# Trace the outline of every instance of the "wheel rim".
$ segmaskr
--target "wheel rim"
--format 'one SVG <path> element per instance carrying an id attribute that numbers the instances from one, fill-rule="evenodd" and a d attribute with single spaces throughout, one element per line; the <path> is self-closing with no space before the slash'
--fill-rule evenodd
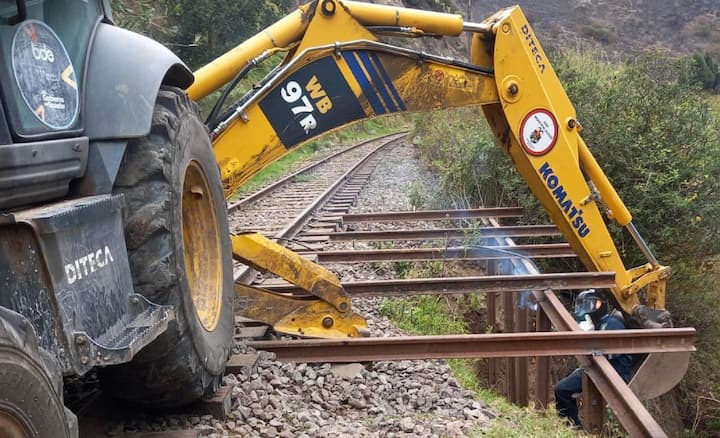
<path id="1" fill-rule="evenodd" d="M 186 170 L 183 187 L 182 208 L 182 224 L 186 271 L 192 299 L 196 315 L 204 328 L 208 331 L 214 331 L 220 318 L 222 303 L 222 289 L 223 269 L 220 233 L 215 208 L 215 203 L 204 172 L 199 163 L 195 161 L 191 161 Z"/>
<path id="2" fill-rule="evenodd" d="M 8 412 L 0 411 L 0 436 L 7 438 L 30 438 L 31 434 L 15 416 Z"/>

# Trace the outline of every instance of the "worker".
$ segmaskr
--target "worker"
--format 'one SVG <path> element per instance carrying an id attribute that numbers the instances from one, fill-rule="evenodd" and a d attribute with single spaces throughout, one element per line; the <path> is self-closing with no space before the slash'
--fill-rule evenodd
<path id="1" fill-rule="evenodd" d="M 593 289 L 589 289 L 578 294 L 575 304 L 575 316 L 582 330 L 586 331 L 597 330 L 620 330 L 625 329 L 625 323 L 618 317 L 609 314 L 608 300 L 604 294 Z M 561 380 L 554 387 L 556 407 L 559 415 L 570 419 L 576 427 L 581 427 L 576 400 L 574 395 L 582 392 L 582 378 L 583 372 L 582 368 L 577 368 L 572 373 Z M 605 355 L 612 366 L 625 382 L 629 382 L 632 372 L 632 357 L 627 354 Z"/>

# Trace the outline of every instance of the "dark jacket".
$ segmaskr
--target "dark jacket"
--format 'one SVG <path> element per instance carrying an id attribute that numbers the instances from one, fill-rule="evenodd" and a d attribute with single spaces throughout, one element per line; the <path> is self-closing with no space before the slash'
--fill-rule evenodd
<path id="1" fill-rule="evenodd" d="M 628 383 L 632 375 L 632 367 L 633 361 L 631 355 L 627 354 L 610 354 L 606 356 L 613 367 L 624 380 Z M 625 329 L 625 324 L 619 319 L 608 314 L 598 321 L 595 325 L 595 330 L 621 330 Z"/>

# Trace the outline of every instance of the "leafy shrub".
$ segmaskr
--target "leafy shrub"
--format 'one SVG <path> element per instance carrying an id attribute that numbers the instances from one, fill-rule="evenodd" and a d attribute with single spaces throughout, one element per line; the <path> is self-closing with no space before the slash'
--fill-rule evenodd
<path id="1" fill-rule="evenodd" d="M 720 67 L 708 52 L 703 55 L 699 54 L 694 54 L 691 59 L 691 68 L 689 81 L 699 84 L 704 89 L 716 93 L 720 92 Z"/>
<path id="2" fill-rule="evenodd" d="M 141 0 L 131 1 L 111 0 L 115 20 L 123 26 L 152 37 L 173 49 L 191 68 L 196 69 L 224 53 L 282 17 L 292 9 L 292 2 L 288 0 L 179 0 Z"/>
<path id="3" fill-rule="evenodd" d="M 521 185 L 521 179 L 510 166 L 508 160 L 494 143 L 494 136 L 486 126 L 481 108 L 462 108 L 455 110 L 421 114 L 417 116 L 415 132 L 421 139 L 420 147 L 424 159 L 439 172 L 445 199 L 440 201 L 446 206 L 497 205 L 518 205 L 523 193 L 528 191 Z"/>
<path id="4" fill-rule="evenodd" d="M 716 254 L 720 249 L 720 197 L 720 141 L 718 120 L 712 113 L 706 98 L 698 90 L 683 83 L 689 68 L 687 60 L 674 60 L 658 55 L 645 55 L 622 67 L 608 65 L 589 68 L 590 58 L 565 51 L 555 64 L 571 99 L 575 103 L 580 120 L 586 122 L 583 136 L 619 193 L 633 213 L 640 229 L 662 260 L 701 260 L 709 254 Z M 614 237 L 631 264 L 643 262 L 626 233 L 615 231 Z"/>
<path id="5" fill-rule="evenodd" d="M 589 37 L 599 42 L 606 44 L 610 44 L 616 41 L 617 37 L 612 31 L 605 28 L 598 24 L 595 23 L 591 25 L 586 25 L 580 26 L 579 30 L 580 34 L 584 36 Z"/>

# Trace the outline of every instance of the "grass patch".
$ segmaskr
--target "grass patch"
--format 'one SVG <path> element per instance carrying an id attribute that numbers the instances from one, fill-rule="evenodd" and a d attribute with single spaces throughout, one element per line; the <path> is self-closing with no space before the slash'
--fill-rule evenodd
<path id="1" fill-rule="evenodd" d="M 577 437 L 590 436 L 571 427 L 557 416 L 554 411 L 549 410 L 539 411 L 532 408 L 520 408 L 511 404 L 502 415 L 493 424 L 491 428 L 484 430 L 473 432 L 471 436 L 495 438 L 521 438 L 532 437 L 573 438 Z"/>
<path id="2" fill-rule="evenodd" d="M 720 118 L 720 95 L 709 96 L 709 100 L 710 106 L 712 111 L 715 116 L 716 117 Z"/>
<path id="3" fill-rule="evenodd" d="M 407 331 L 425 335 L 442 335 L 466 333 L 467 327 L 463 318 L 450 313 L 443 297 L 426 295 L 407 298 L 388 299 L 381 304 L 380 313 L 393 320 L 398 327 Z"/>

